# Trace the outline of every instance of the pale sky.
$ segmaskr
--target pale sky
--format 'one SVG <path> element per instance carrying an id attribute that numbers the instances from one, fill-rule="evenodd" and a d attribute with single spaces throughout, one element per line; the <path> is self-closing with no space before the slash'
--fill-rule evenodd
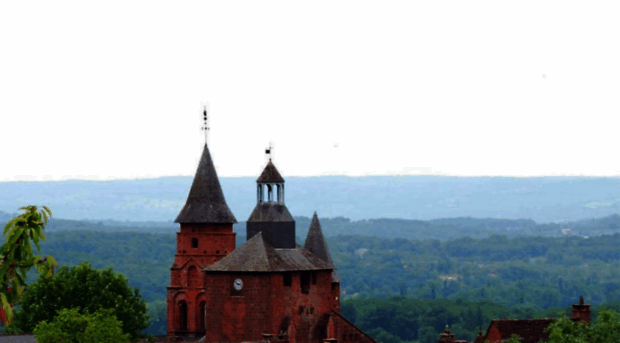
<path id="1" fill-rule="evenodd" d="M 264 150 L 273 141 L 273 159 L 283 176 L 350 175 L 498 175 L 507 176 L 572 175 L 620 176 L 618 120 L 620 113 L 620 2 L 537 1 L 498 1 L 354 1 L 247 1 L 195 2 L 81 1 L 1 2 L 0 7 L 0 181 L 85 179 L 98 180 L 194 175 L 203 145 L 202 105 L 209 103 L 209 146 L 220 177 L 258 176 L 266 162 Z"/>

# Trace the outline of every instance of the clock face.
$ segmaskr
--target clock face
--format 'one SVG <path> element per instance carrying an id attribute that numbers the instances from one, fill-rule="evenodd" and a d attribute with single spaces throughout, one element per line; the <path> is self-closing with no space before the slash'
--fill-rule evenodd
<path id="1" fill-rule="evenodd" d="M 238 291 L 242 289 L 243 285 L 243 283 L 241 279 L 236 279 L 234 282 L 234 288 Z"/>

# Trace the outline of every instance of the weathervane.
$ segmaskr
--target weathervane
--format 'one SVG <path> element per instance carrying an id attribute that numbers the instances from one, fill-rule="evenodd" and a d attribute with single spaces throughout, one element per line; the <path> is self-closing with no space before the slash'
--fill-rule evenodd
<path id="1" fill-rule="evenodd" d="M 269 147 L 269 148 L 265 150 L 265 152 L 268 156 L 269 154 L 269 161 L 271 161 L 271 152 L 272 146 L 271 141 Z"/>
<path id="2" fill-rule="evenodd" d="M 203 113 L 204 126 L 201 129 L 205 131 L 205 143 L 207 143 L 207 132 L 209 129 L 207 125 L 207 110 L 205 105 Z"/>

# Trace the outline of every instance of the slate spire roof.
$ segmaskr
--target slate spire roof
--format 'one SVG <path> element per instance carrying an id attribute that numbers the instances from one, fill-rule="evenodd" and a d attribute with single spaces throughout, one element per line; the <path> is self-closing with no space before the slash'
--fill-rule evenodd
<path id="1" fill-rule="evenodd" d="M 207 144 L 206 143 L 185 205 L 174 222 L 177 223 L 237 223 L 236 219 L 226 203 L 219 181 Z"/>
<path id="2" fill-rule="evenodd" d="M 278 171 L 275 166 L 270 159 L 267 165 L 257 180 L 257 182 L 262 183 L 271 183 L 269 182 L 278 183 L 283 183 L 285 182 L 283 178 Z"/>
<path id="3" fill-rule="evenodd" d="M 304 245 L 307 250 L 308 250 L 325 262 L 333 265 L 333 261 L 327 244 L 323 235 L 321 227 L 316 211 L 315 210 Z M 340 279 L 337 274 L 335 270 L 332 273 L 332 282 L 340 282 Z"/>
<path id="4" fill-rule="evenodd" d="M 295 249 L 277 249 L 272 247 L 267 240 L 263 238 L 262 232 L 259 232 L 244 244 L 219 261 L 203 269 L 203 271 L 212 272 L 212 271 L 257 272 L 290 271 L 315 270 L 323 270 L 336 269 L 333 265 L 325 262 L 298 244 Z"/>

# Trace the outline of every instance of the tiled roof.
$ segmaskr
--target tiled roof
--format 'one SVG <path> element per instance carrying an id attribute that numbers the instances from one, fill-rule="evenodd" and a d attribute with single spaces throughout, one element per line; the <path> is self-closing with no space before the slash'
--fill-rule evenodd
<path id="1" fill-rule="evenodd" d="M 304 245 L 305 248 L 324 261 L 330 264 L 334 264 L 330 254 L 328 246 L 324 238 L 318 217 L 316 211 L 314 213 Z M 332 282 L 340 282 L 340 279 L 335 270 L 332 273 Z"/>
<path id="2" fill-rule="evenodd" d="M 206 144 L 205 144 L 202 156 L 185 205 L 174 222 L 177 223 L 237 223 L 236 219 L 226 203 L 211 157 L 209 150 Z"/>
<path id="3" fill-rule="evenodd" d="M 262 232 L 259 232 L 244 244 L 219 261 L 210 266 L 202 269 L 207 272 L 220 271 L 227 271 L 260 272 L 314 270 L 323 270 L 336 269 L 333 265 L 324 262 L 313 254 L 298 244 L 295 249 L 274 249 L 263 237 Z"/>
<path id="4" fill-rule="evenodd" d="M 540 319 L 495 319 L 491 322 L 487 331 L 487 338 L 489 333 L 493 331 L 493 327 L 495 327 L 499 333 L 502 340 L 509 339 L 514 334 L 518 334 L 522 339 L 521 343 L 537 343 L 542 340 L 548 338 L 548 334 L 544 334 L 544 330 L 556 319 L 552 318 L 544 318 Z"/>
<path id="5" fill-rule="evenodd" d="M 247 221 L 250 222 L 264 221 L 275 222 L 294 222 L 294 219 L 284 204 L 271 203 L 267 202 L 257 204 Z"/>
<path id="6" fill-rule="evenodd" d="M 263 183 L 267 183 L 271 182 L 276 183 L 281 183 L 285 182 L 284 180 L 274 165 L 270 160 L 257 180 L 257 182 Z"/>

